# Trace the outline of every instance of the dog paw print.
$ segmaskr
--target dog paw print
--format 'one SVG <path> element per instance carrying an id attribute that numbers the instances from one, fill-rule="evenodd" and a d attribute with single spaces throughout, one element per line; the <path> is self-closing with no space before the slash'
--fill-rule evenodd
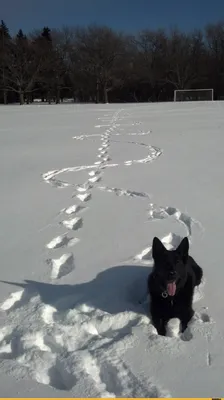
<path id="1" fill-rule="evenodd" d="M 189 340 L 193 339 L 193 335 L 191 331 L 191 328 L 189 327 L 187 327 L 185 331 L 180 335 L 182 336 L 180 336 L 183 341 L 191 341 Z"/>
<path id="2" fill-rule="evenodd" d="M 203 324 L 207 324 L 213 322 L 211 318 L 207 312 L 207 308 L 206 307 L 200 312 L 196 312 L 194 316 L 188 326 L 186 330 L 182 333 L 181 338 L 184 341 L 190 341 L 193 337 L 193 333 L 196 328 L 196 332 L 198 327 Z"/>
<path id="3" fill-rule="evenodd" d="M 209 315 L 206 310 L 208 309 L 205 307 L 204 306 L 203 311 L 199 312 L 198 311 L 195 315 L 195 320 L 201 323 L 208 323 L 212 322 L 212 320 L 210 316 Z"/>

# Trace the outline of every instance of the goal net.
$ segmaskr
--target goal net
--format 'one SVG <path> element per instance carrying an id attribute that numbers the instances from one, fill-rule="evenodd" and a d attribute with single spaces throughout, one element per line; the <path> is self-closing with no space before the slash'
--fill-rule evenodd
<path id="1" fill-rule="evenodd" d="M 214 91 L 213 89 L 190 89 L 188 90 L 175 90 L 174 93 L 174 101 L 213 101 Z"/>

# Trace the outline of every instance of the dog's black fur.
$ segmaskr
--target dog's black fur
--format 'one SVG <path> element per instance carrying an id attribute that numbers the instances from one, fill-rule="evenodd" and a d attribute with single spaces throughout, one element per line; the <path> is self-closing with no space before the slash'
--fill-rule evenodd
<path id="1" fill-rule="evenodd" d="M 182 333 L 186 329 L 189 322 L 195 313 L 192 307 L 194 288 L 200 284 L 202 279 L 203 273 L 202 268 L 196 263 L 192 257 L 188 255 L 189 247 L 188 237 L 184 238 L 176 250 L 167 250 L 159 239 L 155 237 L 153 240 L 152 253 L 154 261 L 154 266 L 152 272 L 148 278 L 148 289 L 150 296 L 150 311 L 153 325 L 154 325 L 160 335 L 166 335 L 166 323 L 172 318 L 179 318 L 182 326 Z M 174 296 L 169 296 L 167 292 L 167 284 L 171 282 L 176 282 L 176 292 Z"/>

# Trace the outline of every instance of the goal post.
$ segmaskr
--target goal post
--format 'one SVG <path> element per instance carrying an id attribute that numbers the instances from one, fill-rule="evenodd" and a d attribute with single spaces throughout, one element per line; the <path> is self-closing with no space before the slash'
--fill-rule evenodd
<path id="1" fill-rule="evenodd" d="M 187 89 L 183 90 L 175 90 L 174 93 L 174 102 L 183 101 L 213 101 L 214 97 L 214 89 Z"/>

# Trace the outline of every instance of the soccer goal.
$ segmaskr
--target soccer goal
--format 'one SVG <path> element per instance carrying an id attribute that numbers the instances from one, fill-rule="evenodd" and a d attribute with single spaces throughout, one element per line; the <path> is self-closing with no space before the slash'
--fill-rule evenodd
<path id="1" fill-rule="evenodd" d="M 187 89 L 185 90 L 175 90 L 174 93 L 174 102 L 181 101 L 213 101 L 214 95 L 214 90 L 212 89 Z"/>

